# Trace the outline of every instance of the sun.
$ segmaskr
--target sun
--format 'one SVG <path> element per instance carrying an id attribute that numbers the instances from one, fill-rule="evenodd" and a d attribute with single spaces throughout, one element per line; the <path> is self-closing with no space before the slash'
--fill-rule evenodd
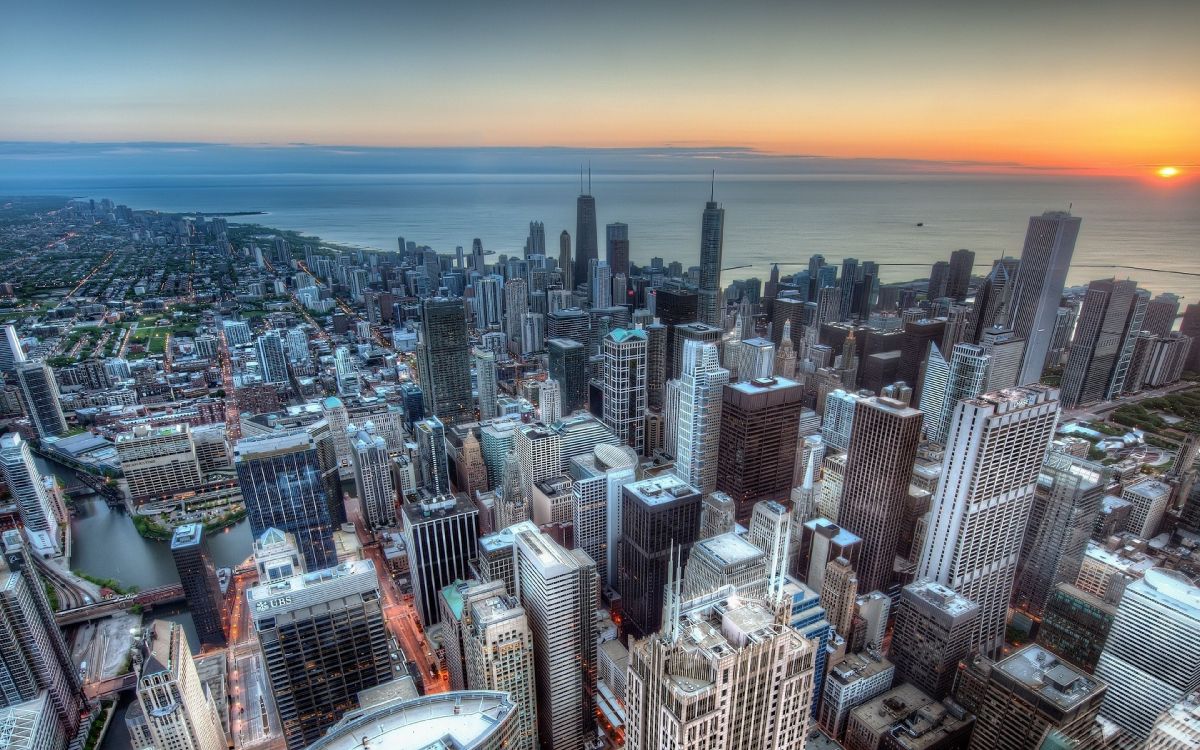
<path id="1" fill-rule="evenodd" d="M 1178 168 L 1171 166 L 1163 166 L 1157 170 L 1157 175 L 1162 178 L 1167 179 L 1173 178 L 1180 174 L 1180 170 Z"/>

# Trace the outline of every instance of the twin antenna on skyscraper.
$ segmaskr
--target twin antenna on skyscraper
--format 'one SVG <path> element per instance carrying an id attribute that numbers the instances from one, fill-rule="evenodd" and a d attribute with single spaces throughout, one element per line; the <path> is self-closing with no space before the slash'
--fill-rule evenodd
<path id="1" fill-rule="evenodd" d="M 581 181 L 581 194 L 590 195 L 591 185 L 591 174 L 590 161 L 587 166 L 587 191 L 584 193 L 584 168 L 581 163 L 581 171 L 580 175 Z"/>

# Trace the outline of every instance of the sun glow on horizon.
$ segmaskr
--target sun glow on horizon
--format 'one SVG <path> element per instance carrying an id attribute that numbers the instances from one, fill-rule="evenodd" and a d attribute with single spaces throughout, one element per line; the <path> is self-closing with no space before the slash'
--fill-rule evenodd
<path id="1" fill-rule="evenodd" d="M 1156 171 L 1157 175 L 1164 179 L 1169 179 L 1177 176 L 1181 173 L 1178 168 L 1171 166 L 1163 166 Z"/>

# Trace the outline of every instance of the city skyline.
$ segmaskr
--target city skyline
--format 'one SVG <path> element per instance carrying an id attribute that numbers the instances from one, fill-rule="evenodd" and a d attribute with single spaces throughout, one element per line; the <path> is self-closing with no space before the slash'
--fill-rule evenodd
<path id="1" fill-rule="evenodd" d="M 1186 178 L 1200 160 L 1191 125 L 1200 119 L 1200 102 L 1186 95 L 1200 84 L 1200 55 L 1188 37 L 1200 19 L 1194 4 L 1164 0 L 1135 8 L 1116 3 L 947 8 L 931 2 L 901 7 L 876 2 L 854 10 L 766 5 L 705 7 L 616 5 L 601 12 L 528 3 L 402 12 L 401 7 L 367 2 L 336 10 L 316 3 L 239 7 L 235 22 L 220 27 L 221 56 L 211 55 L 212 29 L 181 13 L 141 13 L 141 2 L 12 8 L 0 55 L 23 72 L 0 88 L 0 101 L 11 114 L 0 132 L 5 141 L 167 142 L 338 146 L 739 147 L 765 155 L 934 161 L 952 169 L 1023 169 L 1148 176 L 1172 166 L 1159 180 Z M 208 89 L 221 95 L 222 107 L 193 111 L 191 96 Z"/>

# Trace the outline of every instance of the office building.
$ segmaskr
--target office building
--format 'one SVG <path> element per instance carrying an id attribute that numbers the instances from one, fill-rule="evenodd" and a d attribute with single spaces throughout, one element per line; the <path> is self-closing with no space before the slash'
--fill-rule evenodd
<path id="1" fill-rule="evenodd" d="M 171 552 L 194 623 L 200 644 L 220 647 L 226 644 L 224 621 L 223 599 L 212 559 L 204 543 L 204 527 L 199 522 L 176 527 L 171 540 Z"/>
<path id="2" fill-rule="evenodd" d="M 800 750 L 805 744 L 813 693 L 816 646 L 795 629 L 777 623 L 774 612 L 753 600 L 743 600 L 731 593 L 682 602 L 677 579 L 671 583 L 662 629 L 630 645 L 628 680 L 626 688 L 626 749 L 631 750 L 656 750 L 665 746 L 703 750 L 730 750 L 734 748 L 772 748 L 776 750 Z"/>
<path id="3" fill-rule="evenodd" d="M 403 531 L 413 585 L 414 605 L 424 627 L 428 628 L 439 622 L 440 614 L 437 603 L 437 593 L 455 581 L 470 578 L 469 564 L 475 556 L 478 536 L 478 509 L 464 494 L 448 495 L 429 495 L 402 505 Z"/>
<path id="4" fill-rule="evenodd" d="M 654 302 L 653 311 L 658 320 L 667 327 L 667 332 L 665 373 L 668 379 L 677 378 L 679 364 L 676 360 L 676 330 L 677 326 L 696 321 L 698 316 L 698 296 L 695 291 L 676 287 L 662 287 L 654 290 L 653 296 Z"/>
<path id="5" fill-rule="evenodd" d="M 569 415 L 582 408 L 587 404 L 588 385 L 588 356 L 587 349 L 581 342 L 566 338 L 551 338 L 547 342 L 549 377 L 558 383 L 562 396 L 562 414 Z"/>
<path id="6" fill-rule="evenodd" d="M 238 441 L 234 450 L 234 465 L 250 522 L 252 535 L 258 537 L 270 528 L 276 528 L 294 536 L 308 570 L 318 570 L 336 565 L 336 554 L 333 543 L 334 503 L 341 505 L 341 497 L 330 498 L 323 477 L 323 468 L 315 438 L 308 430 L 296 429 L 273 434 L 244 438 Z"/>
<path id="7" fill-rule="evenodd" d="M 497 398 L 498 394 L 496 360 L 496 355 L 492 350 L 476 348 L 472 350 L 472 359 L 476 375 L 479 413 L 479 420 L 488 420 L 497 416 Z"/>
<path id="8" fill-rule="evenodd" d="M 1108 684 L 1108 692 L 1100 712 L 1140 741 L 1149 735 L 1158 716 L 1200 686 L 1200 587 L 1177 571 L 1152 569 L 1126 587 L 1110 632 L 1095 671 L 1096 678 Z"/>
<path id="9" fill-rule="evenodd" d="M 3 678 L 3 688 L 0 692 L 0 709 L 15 707 L 38 698 L 41 693 L 48 693 L 50 709 L 63 736 L 74 739 L 79 728 L 85 700 L 81 688 L 78 669 L 52 611 L 41 580 L 18 530 L 11 529 L 0 535 L 5 559 L 0 564 L 0 674 Z"/>
<path id="10" fill-rule="evenodd" d="M 698 322 L 690 322 L 674 325 L 671 331 L 670 375 L 671 379 L 680 379 L 684 364 L 684 349 L 687 341 L 696 341 L 702 343 L 720 344 L 723 331 L 718 327 Z"/>
<path id="11" fill-rule="evenodd" d="M 288 383 L 287 359 L 283 340 L 277 330 L 271 330 L 258 337 L 256 344 L 256 350 L 260 375 L 264 383 Z"/>
<path id="12" fill-rule="evenodd" d="M 1029 645 L 992 664 L 980 704 L 976 708 L 977 718 L 969 746 L 974 750 L 1021 750 L 1032 747 L 1046 747 L 1055 741 L 1066 747 L 1091 747 L 1099 738 L 1095 723 L 1106 693 L 1106 685 L 1084 673 L 1037 645 Z"/>
<path id="13" fill-rule="evenodd" d="M 391 680 L 393 671 L 376 571 L 372 562 L 364 559 L 256 586 L 245 592 L 288 750 L 302 750 L 311 746 L 347 712 L 358 708 L 357 693 Z"/>
<path id="14" fill-rule="evenodd" d="M 768 339 L 760 338 L 752 338 L 741 341 L 736 362 L 737 380 L 751 380 L 770 377 L 774 374 L 775 346 Z"/>
<path id="15" fill-rule="evenodd" d="M 0 437 L 0 470 L 11 497 L 15 501 L 20 521 L 24 529 L 25 537 L 35 554 L 45 557 L 57 555 L 61 550 L 59 521 L 54 506 L 54 500 L 34 462 L 30 448 L 18 433 L 9 433 Z"/>
<path id="16" fill-rule="evenodd" d="M 371 748 L 405 747 L 426 748 L 462 748 L 466 750 L 510 750 L 517 747 L 518 706 L 512 697 L 502 692 L 469 690 L 434 694 L 411 698 L 400 697 L 348 713 L 322 737 L 311 745 L 307 750 L 363 750 L 364 745 Z"/>
<path id="17" fill-rule="evenodd" d="M 534 485 L 541 481 L 560 474 L 562 470 L 562 439 L 560 434 L 540 423 L 519 426 L 516 431 L 514 448 L 520 467 L 521 496 L 528 500 L 532 495 Z"/>
<path id="18" fill-rule="evenodd" d="M 715 345 L 689 341 L 684 348 L 677 422 L 675 432 L 675 474 L 705 494 L 711 493 L 716 485 L 723 387 L 729 382 L 729 371 L 720 367 L 718 350 Z"/>
<path id="19" fill-rule="evenodd" d="M 958 401 L 975 397 L 984 392 L 991 358 L 979 345 L 965 343 L 961 343 L 954 346 L 948 367 L 946 388 L 943 397 L 937 400 L 938 412 L 927 413 L 927 420 L 933 423 L 926 425 L 927 439 L 944 446 L 948 437 L 952 417 Z M 921 397 L 923 404 L 926 395 L 923 389 Z"/>
<path id="20" fill-rule="evenodd" d="M 701 223 L 700 272 L 698 296 L 698 320 L 711 326 L 718 327 L 722 326 L 721 285 L 720 286 L 723 252 L 724 209 L 713 200 L 706 203 Z"/>
<path id="21" fill-rule="evenodd" d="M 536 387 L 540 420 L 545 424 L 550 425 L 562 419 L 562 393 L 558 381 L 551 379 L 537 383 Z"/>
<path id="22" fill-rule="evenodd" d="M 843 745 L 848 750 L 949 750 L 966 747 L 975 718 L 955 705 L 940 702 L 910 683 L 904 683 L 854 708 L 848 717 Z"/>
<path id="23" fill-rule="evenodd" d="M 421 488 L 433 495 L 442 495 L 451 492 L 445 437 L 445 428 L 441 420 L 435 416 L 415 423 L 414 428 L 418 448 L 417 453 L 418 477 Z"/>
<path id="24" fill-rule="evenodd" d="M 26 361 L 26 356 L 18 334 L 14 326 L 9 324 L 0 327 L 0 374 L 11 377 L 15 373 L 16 367 Z"/>
<path id="25" fill-rule="evenodd" d="M 426 411 L 452 426 L 473 418 L 473 406 L 466 313 L 463 300 L 443 297 L 430 297 L 422 300 L 417 352 L 421 386 Z"/>
<path id="26" fill-rule="evenodd" d="M 1060 583 L 1073 583 L 1077 578 L 1110 475 L 1102 465 L 1064 453 L 1052 451 L 1047 453 L 1040 470 L 1021 553 L 1018 573 L 1014 588 L 1013 604 L 1035 618 L 1041 616 L 1055 586 Z"/>
<path id="27" fill-rule="evenodd" d="M 1061 384 L 1063 404 L 1070 407 L 1116 397 L 1122 392 L 1134 347 L 1124 345 L 1141 330 L 1148 294 L 1138 292 L 1136 281 L 1105 279 L 1090 282 L 1084 297 Z"/>
<path id="28" fill-rule="evenodd" d="M 472 689 L 507 693 L 516 707 L 515 727 L 509 748 L 513 750 L 535 750 L 539 747 L 538 740 L 534 644 L 527 614 L 515 597 L 499 594 L 476 598 L 466 606 L 469 613 L 463 636 L 464 663 L 467 685 Z"/>
<path id="29" fill-rule="evenodd" d="M 945 296 L 958 302 L 963 302 L 967 296 L 976 253 L 967 249 L 958 249 L 951 253 L 946 281 Z"/>
<path id="30" fill-rule="evenodd" d="M 1095 669 L 1116 615 L 1117 607 L 1069 583 L 1059 583 L 1054 588 L 1044 608 L 1036 639 L 1037 643 L 1078 667 L 1090 673 Z"/>
<path id="31" fill-rule="evenodd" d="M 838 557 L 827 563 L 822 581 L 821 596 L 821 605 L 825 608 L 829 622 L 836 632 L 843 637 L 848 637 L 855 612 L 858 590 L 858 581 L 853 568 L 845 558 Z"/>
<path id="32" fill-rule="evenodd" d="M 594 719 L 590 697 L 596 689 L 596 663 L 595 618 L 599 591 L 594 562 L 581 550 L 568 550 L 537 529 L 526 529 L 515 533 L 513 538 L 520 604 L 524 607 L 533 637 L 538 735 L 542 748 L 549 750 L 574 750 L 583 746 L 593 734 Z"/>
<path id="33" fill-rule="evenodd" d="M 632 329 L 617 329 L 608 333 L 603 340 L 604 367 L 603 388 L 603 421 L 618 437 L 623 443 L 642 453 L 645 447 L 644 418 L 646 407 L 646 371 L 647 337 L 644 330 Z"/>
<path id="34" fill-rule="evenodd" d="M 606 224 L 606 261 L 614 276 L 621 275 L 628 277 L 630 272 L 629 263 L 629 246 L 628 225 L 620 222 Z M 623 300 L 617 300 L 616 304 L 623 304 Z"/>
<path id="35" fill-rule="evenodd" d="M 688 599 L 694 599 L 718 592 L 725 586 L 731 586 L 738 595 L 753 598 L 761 598 L 766 595 L 768 554 L 744 537 L 732 532 L 698 539 L 692 546 L 684 573 L 683 596 Z"/>
<path id="36" fill-rule="evenodd" d="M 1200 693 L 1193 693 L 1163 712 L 1156 722 L 1153 729 L 1144 746 L 1145 750 L 1189 750 L 1200 745 Z"/>
<path id="37" fill-rule="evenodd" d="M 446 666 L 450 690 L 454 691 L 467 689 L 471 685 L 467 679 L 465 639 L 472 615 L 470 606 L 476 601 L 507 594 L 505 581 L 499 580 L 481 582 L 476 580 L 465 581 L 458 580 L 438 591 L 438 602 L 441 618 L 441 642 L 444 653 L 443 660 Z"/>
<path id="38" fill-rule="evenodd" d="M 632 632 L 642 635 L 656 632 L 661 624 L 663 593 L 668 574 L 668 563 L 672 556 L 684 563 L 699 531 L 701 504 L 701 495 L 695 487 L 672 475 L 663 475 L 625 485 L 623 489 L 620 515 L 619 582 L 617 589 L 622 597 L 624 618 Z"/>
<path id="39" fill-rule="evenodd" d="M 722 386 L 716 489 L 726 493 L 735 500 L 738 522 L 744 523 L 749 520 L 754 503 L 760 500 L 781 500 L 789 498 L 794 470 L 799 420 L 802 407 L 803 387 L 794 381 L 784 378 L 768 378 Z"/>
<path id="40" fill-rule="evenodd" d="M 667 351 L 668 327 L 659 322 L 655 321 L 643 326 L 647 336 L 647 405 L 650 410 L 661 411 L 664 405 L 664 389 L 667 379 Z"/>
<path id="41" fill-rule="evenodd" d="M 820 709 L 819 722 L 823 729 L 834 739 L 840 738 L 844 733 L 847 718 L 853 709 L 891 688 L 895 674 L 895 667 L 889 660 L 867 653 L 852 653 L 833 666 L 823 684 L 823 698 Z"/>
<path id="42" fill-rule="evenodd" d="M 163 498 L 179 492 L 196 490 L 202 480 L 194 441 L 188 424 L 181 423 L 163 427 L 135 426 L 132 431 L 119 434 L 116 439 L 115 446 L 128 489 L 128 496 L 136 502 L 152 498 Z"/>
<path id="43" fill-rule="evenodd" d="M 508 338 L 510 347 L 517 352 L 523 351 L 525 344 L 523 332 L 524 317 L 529 310 L 529 290 L 527 281 L 523 278 L 510 278 L 504 285 L 504 330 Z M 536 348 L 540 348 L 540 341 L 538 341 Z"/>
<path id="44" fill-rule="evenodd" d="M 199 675 L 183 629 L 179 624 L 163 620 L 155 620 L 147 630 L 136 688 L 137 704 L 129 710 L 141 715 L 131 719 L 134 724 L 143 723 L 153 747 L 175 750 L 226 750 L 228 745 L 219 714 L 219 709 L 211 693 L 205 686 Z"/>
<path id="45" fill-rule="evenodd" d="M 67 432 L 67 426 L 61 405 L 58 385 L 53 372 L 49 365 L 40 360 L 21 362 L 15 365 L 15 373 L 27 414 L 38 437 L 42 439 L 60 436 Z"/>
<path id="46" fill-rule="evenodd" d="M 825 571 L 828 564 L 839 557 L 847 560 L 852 567 L 856 565 L 863 545 L 863 540 L 858 536 L 824 518 L 804 520 L 798 534 L 794 534 L 796 553 L 795 571 L 799 580 L 820 593 L 823 587 Z"/>
<path id="47" fill-rule="evenodd" d="M 575 241 L 576 245 L 575 250 L 572 281 L 575 286 L 587 282 L 592 262 L 598 260 L 598 232 L 595 199 L 589 194 L 581 194 L 577 199 L 577 219 Z"/>
<path id="48" fill-rule="evenodd" d="M 857 399 L 853 419 L 853 428 L 848 447 L 836 520 L 838 525 L 866 541 L 862 548 L 855 568 L 861 591 L 889 590 L 904 517 L 910 479 L 920 437 L 923 414 L 901 402 L 879 397 Z"/>
<path id="49" fill-rule="evenodd" d="M 1173 489 L 1169 484 L 1149 477 L 1145 477 L 1126 484 L 1121 493 L 1122 498 L 1131 504 L 1130 513 L 1126 523 L 1125 530 L 1143 539 L 1153 538 L 1157 533 L 1169 504 Z"/>
<path id="50" fill-rule="evenodd" d="M 926 581 L 908 585 L 901 589 L 891 643 L 891 659 L 896 665 L 898 681 L 912 683 L 928 694 L 939 699 L 949 694 L 958 670 L 959 661 L 966 657 L 971 649 L 980 609 L 976 604 L 941 584 Z"/>
<path id="51" fill-rule="evenodd" d="M 351 445 L 351 460 L 354 476 L 356 493 L 362 514 L 369 527 L 375 529 L 396 525 L 397 519 L 396 507 L 398 498 L 392 473 L 386 440 L 376 432 L 372 423 L 368 422 L 364 427 L 353 434 Z"/>
<path id="52" fill-rule="evenodd" d="M 268 530 L 255 540 L 252 554 L 260 583 L 289 578 L 305 572 L 304 562 L 299 553 L 294 536 L 273 528 Z"/>
<path id="53" fill-rule="evenodd" d="M 595 563 L 600 584 L 615 590 L 620 586 L 618 553 L 621 530 L 622 486 L 634 481 L 639 456 L 629 446 L 618 446 L 601 443 L 590 452 L 571 459 L 568 467 L 573 498 L 573 521 L 576 546 L 586 552 Z"/>
<path id="54" fill-rule="evenodd" d="M 933 501 L 917 573 L 918 579 L 943 583 L 980 606 L 976 645 L 985 653 L 995 653 L 1003 645 L 1007 614 L 1021 548 L 1043 459 L 1055 432 L 1059 407 L 1057 389 L 1035 384 L 959 401 L 951 424 L 940 483 Z"/>
<path id="55" fill-rule="evenodd" d="M 1008 322 L 1016 337 L 1025 341 L 1025 348 L 1016 384 L 1023 385 L 1039 382 L 1052 335 L 1054 324 L 1082 219 L 1060 211 L 1048 211 L 1039 216 L 1031 217 L 1011 295 Z"/>

